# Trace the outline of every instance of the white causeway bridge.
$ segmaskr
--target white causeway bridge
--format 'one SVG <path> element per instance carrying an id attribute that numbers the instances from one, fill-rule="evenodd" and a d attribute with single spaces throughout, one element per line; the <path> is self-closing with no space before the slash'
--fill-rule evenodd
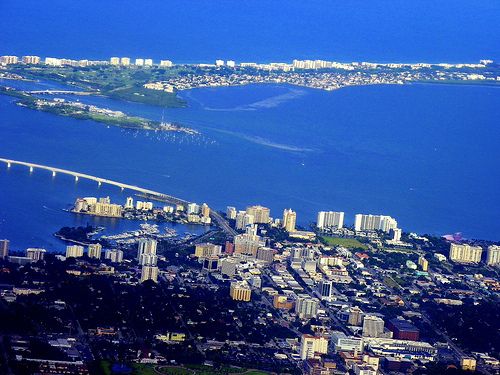
<path id="1" fill-rule="evenodd" d="M 27 167 L 31 173 L 36 169 L 50 171 L 54 177 L 58 174 L 62 174 L 72 176 L 74 177 L 75 181 L 82 179 L 92 180 L 97 182 L 99 186 L 104 184 L 117 186 L 123 190 L 128 189 L 144 195 L 150 198 L 182 205 L 187 205 L 189 202 L 182 199 L 178 198 L 158 192 L 133 185 L 128 184 L 95 176 L 73 171 L 50 166 L 15 160 L 10 159 L 0 158 L 0 162 L 6 163 L 8 169 L 14 165 L 18 165 Z"/>
<path id="2" fill-rule="evenodd" d="M 153 200 L 186 206 L 190 203 L 185 200 L 176 197 L 140 187 L 91 175 L 64 169 L 55 167 L 10 159 L 0 158 L 0 162 L 5 163 L 9 169 L 10 168 L 15 165 L 19 165 L 29 168 L 30 173 L 34 172 L 35 169 L 44 170 L 51 172 L 54 178 L 58 173 L 66 175 L 73 176 L 75 180 L 84 179 L 96 181 L 100 187 L 103 183 L 104 184 L 117 186 L 123 190 L 127 189 L 135 192 L 142 196 Z M 238 233 L 234 229 L 230 227 L 227 221 L 218 213 L 214 210 L 210 210 L 210 215 L 215 222 L 224 232 L 230 236 L 234 236 Z"/>

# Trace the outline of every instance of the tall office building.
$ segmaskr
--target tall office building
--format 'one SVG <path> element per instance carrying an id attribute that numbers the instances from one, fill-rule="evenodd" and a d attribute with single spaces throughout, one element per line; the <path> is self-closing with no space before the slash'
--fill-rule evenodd
<path id="1" fill-rule="evenodd" d="M 46 250 L 41 248 L 28 248 L 26 251 L 26 257 L 36 262 L 36 261 L 43 260 L 46 252 Z"/>
<path id="2" fill-rule="evenodd" d="M 487 250 L 487 259 L 486 261 L 487 265 L 493 266 L 498 265 L 500 264 L 500 246 L 496 245 L 490 245 Z"/>
<path id="3" fill-rule="evenodd" d="M 138 248 L 137 259 L 140 265 L 146 265 L 155 266 L 157 262 L 157 257 L 156 253 L 157 247 L 157 241 L 153 239 L 141 239 L 138 244 Z"/>
<path id="4" fill-rule="evenodd" d="M 255 206 L 250 206 L 246 208 L 246 213 L 253 216 L 254 220 L 254 223 L 259 223 L 266 224 L 269 222 L 270 218 L 270 210 L 269 208 L 258 205 L 253 205 Z"/>
<path id="5" fill-rule="evenodd" d="M 125 66 L 129 66 L 130 64 L 130 58 L 126 57 L 122 57 L 121 59 L 120 57 L 120 65 Z"/>
<path id="6" fill-rule="evenodd" d="M 110 65 L 114 65 L 115 66 L 120 65 L 120 58 L 118 57 L 111 57 L 110 60 Z"/>
<path id="7" fill-rule="evenodd" d="M 210 210 L 209 206 L 205 203 L 204 202 L 201 206 L 201 212 L 202 216 L 207 217 L 211 216 L 210 215 Z"/>
<path id="8" fill-rule="evenodd" d="M 198 204 L 194 203 L 189 203 L 187 207 L 187 214 L 199 214 L 200 210 L 200 206 Z"/>
<path id="9" fill-rule="evenodd" d="M 123 251 L 118 249 L 107 249 L 105 253 L 105 259 L 109 259 L 111 262 L 116 263 L 121 263 L 123 260 Z"/>
<path id="10" fill-rule="evenodd" d="M 425 257 L 421 256 L 420 256 L 418 260 L 418 265 L 421 267 L 422 271 L 428 272 L 428 267 L 429 263 Z"/>
<path id="11" fill-rule="evenodd" d="M 318 292 L 322 300 L 330 300 L 333 294 L 333 285 L 332 281 L 322 279 L 319 283 L 318 288 Z"/>
<path id="12" fill-rule="evenodd" d="M 360 326 L 363 320 L 364 314 L 362 310 L 359 307 L 355 306 L 348 309 L 348 319 L 347 321 L 348 325 L 356 326 Z"/>
<path id="13" fill-rule="evenodd" d="M 246 211 L 239 211 L 236 215 L 236 229 L 241 229 L 239 230 L 245 229 L 247 225 L 255 224 L 254 223 L 254 219 L 253 215 L 247 214 Z"/>
<path id="14" fill-rule="evenodd" d="M 156 284 L 158 281 L 158 266 L 144 265 L 141 270 L 141 282 L 143 282 L 147 280 L 151 280 L 155 282 Z"/>
<path id="15" fill-rule="evenodd" d="M 237 211 L 235 207 L 231 206 L 227 206 L 226 211 L 226 217 L 229 219 L 234 220 L 236 219 Z"/>
<path id="16" fill-rule="evenodd" d="M 221 254 L 222 250 L 222 246 L 213 244 L 211 243 L 203 243 L 199 244 L 196 244 L 195 248 L 195 252 L 194 256 L 198 258 L 206 258 L 211 257 L 218 256 Z"/>
<path id="17" fill-rule="evenodd" d="M 22 59 L 23 63 L 28 64 L 39 64 L 41 60 L 39 56 L 23 56 Z"/>
<path id="18" fill-rule="evenodd" d="M 9 247 L 10 241 L 6 239 L 2 240 L 0 240 L 0 258 L 5 259 L 8 257 L 9 253 Z"/>
<path id="19" fill-rule="evenodd" d="M 319 306 L 319 302 L 316 298 L 312 298 L 307 295 L 302 295 L 297 298 L 295 306 L 295 311 L 300 319 L 308 319 L 315 318 L 317 315 Z"/>
<path id="20" fill-rule="evenodd" d="M 289 232 L 293 232 L 295 231 L 296 221 L 296 212 L 291 209 L 285 209 L 283 213 L 283 220 L 282 225 L 285 230 Z"/>
<path id="21" fill-rule="evenodd" d="M 319 211 L 317 218 L 317 228 L 321 230 L 333 228 L 339 229 L 343 228 L 344 218 L 344 212 L 324 211 Z"/>
<path id="22" fill-rule="evenodd" d="M 313 358 L 318 354 L 327 354 L 328 350 L 328 339 L 324 337 L 320 336 L 315 336 L 307 334 L 302 334 L 300 342 L 300 348 L 299 350 L 301 359 L 304 360 L 311 358 Z"/>
<path id="23" fill-rule="evenodd" d="M 138 59 L 135 59 L 135 64 L 133 65 L 139 66 L 143 66 L 144 64 L 144 59 L 140 58 L 136 58 Z"/>
<path id="24" fill-rule="evenodd" d="M 381 215 L 374 215 L 356 214 L 355 217 L 355 224 L 354 226 L 356 231 L 366 231 L 379 230 L 383 231 L 387 233 L 392 229 L 397 229 L 397 221 L 393 218 L 389 216 Z"/>
<path id="25" fill-rule="evenodd" d="M 384 321 L 382 318 L 372 315 L 366 315 L 363 320 L 363 328 L 362 335 L 365 337 L 382 337 L 384 333 Z"/>
<path id="26" fill-rule="evenodd" d="M 479 246 L 471 246 L 467 244 L 459 244 L 451 243 L 450 246 L 449 260 L 459 263 L 478 263 L 481 261 L 481 257 L 483 249 Z"/>
<path id="27" fill-rule="evenodd" d="M 96 244 L 90 244 L 88 247 L 88 257 L 91 258 L 100 259 L 101 257 L 102 249 L 102 245 L 98 243 L 94 243 Z"/>
<path id="28" fill-rule="evenodd" d="M 251 290 L 247 282 L 245 281 L 233 281 L 235 282 L 231 282 L 230 289 L 230 295 L 233 300 L 240 301 L 249 302 L 251 299 Z"/>
<path id="29" fill-rule="evenodd" d="M 234 237 L 234 254 L 240 254 L 253 256 L 255 257 L 259 248 L 264 246 L 266 244 L 262 240 L 260 236 L 254 234 L 248 233 L 244 233 Z"/>
<path id="30" fill-rule="evenodd" d="M 72 246 L 67 246 L 66 251 L 66 258 L 73 257 L 81 257 L 83 256 L 84 248 L 83 246 L 77 245 L 70 245 Z"/>
<path id="31" fill-rule="evenodd" d="M 134 207 L 134 202 L 133 197 L 127 197 L 125 205 L 125 209 L 133 209 Z"/>

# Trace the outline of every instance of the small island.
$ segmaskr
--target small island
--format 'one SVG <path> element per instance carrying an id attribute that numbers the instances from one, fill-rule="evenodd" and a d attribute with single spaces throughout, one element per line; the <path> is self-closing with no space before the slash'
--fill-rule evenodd
<path id="1" fill-rule="evenodd" d="M 113 126 L 129 129 L 140 130 L 169 131 L 180 132 L 192 135 L 200 134 L 196 130 L 182 126 L 176 123 L 152 121 L 141 117 L 127 115 L 121 111 L 116 111 L 91 105 L 59 98 L 47 99 L 36 97 L 28 93 L 8 87 L 0 87 L 0 94 L 8 95 L 19 99 L 16 104 L 23 107 L 64 116 L 85 120 L 91 120 Z"/>

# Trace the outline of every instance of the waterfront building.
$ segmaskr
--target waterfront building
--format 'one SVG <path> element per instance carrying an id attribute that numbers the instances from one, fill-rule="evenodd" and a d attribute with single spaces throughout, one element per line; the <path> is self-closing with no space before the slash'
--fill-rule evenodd
<path id="1" fill-rule="evenodd" d="M 26 64 L 39 64 L 41 60 L 39 56 L 23 56 L 22 59 L 23 63 Z"/>
<path id="2" fill-rule="evenodd" d="M 6 65 L 13 64 L 17 64 L 19 59 L 18 58 L 17 56 L 1 56 L 0 59 L 0 63 Z"/>
<path id="3" fill-rule="evenodd" d="M 156 283 L 158 282 L 158 268 L 157 266 L 149 265 L 144 265 L 141 270 L 141 283 L 147 281 L 147 280 L 151 280 Z"/>
<path id="4" fill-rule="evenodd" d="M 144 64 L 144 59 L 140 58 L 136 58 L 138 59 L 135 59 L 135 64 L 133 65 L 139 66 L 143 66 Z"/>
<path id="5" fill-rule="evenodd" d="M 487 258 L 486 263 L 491 266 L 495 266 L 500 264 L 500 246 L 496 245 L 489 245 L 487 251 Z"/>
<path id="6" fill-rule="evenodd" d="M 133 209 L 134 207 L 134 201 L 133 197 L 127 197 L 125 205 L 125 209 Z"/>
<path id="7" fill-rule="evenodd" d="M 230 295 L 233 300 L 249 302 L 251 299 L 251 290 L 247 282 L 245 281 L 233 281 L 235 282 L 231 282 L 230 289 Z"/>
<path id="8" fill-rule="evenodd" d="M 110 65 L 116 66 L 120 65 L 120 58 L 118 57 L 111 57 L 110 60 Z"/>
<path id="9" fill-rule="evenodd" d="M 317 315 L 319 307 L 319 301 L 315 298 L 310 297 L 307 295 L 302 295 L 297 298 L 295 305 L 295 311 L 300 319 L 308 319 L 315 318 Z"/>
<path id="10" fill-rule="evenodd" d="M 44 61 L 45 64 L 51 66 L 62 66 L 62 62 L 61 59 L 49 57 L 46 57 Z"/>
<path id="11" fill-rule="evenodd" d="M 218 67 L 224 66 L 224 60 L 222 60 L 218 59 L 220 60 L 216 60 L 215 65 Z"/>
<path id="12" fill-rule="evenodd" d="M 109 249 L 105 251 L 105 259 L 109 259 L 111 262 L 116 263 L 121 263 L 123 260 L 123 251 L 118 249 Z"/>
<path id="13" fill-rule="evenodd" d="M 227 206 L 226 211 L 226 217 L 231 220 L 235 220 L 236 218 L 237 212 L 236 208 L 231 206 Z"/>
<path id="14" fill-rule="evenodd" d="M 88 252 L 88 257 L 91 258 L 100 259 L 101 257 L 102 249 L 102 245 L 98 243 L 94 243 L 96 244 L 90 244 L 88 247 L 87 254 Z"/>
<path id="15" fill-rule="evenodd" d="M 28 248 L 26 251 L 26 257 L 30 258 L 31 260 L 35 262 L 41 260 L 43 260 L 46 252 L 46 250 L 42 248 Z"/>
<path id="16" fill-rule="evenodd" d="M 248 225 L 254 224 L 254 219 L 253 215 L 247 214 L 246 211 L 238 211 L 235 218 L 236 222 L 235 224 L 236 228 L 240 230 L 244 229 Z"/>
<path id="17" fill-rule="evenodd" d="M 369 231 L 380 230 L 389 233 L 391 229 L 397 229 L 397 221 L 393 218 L 389 216 L 382 215 L 360 214 L 356 214 L 355 217 L 355 222 L 354 226 L 356 231 Z"/>
<path id="18" fill-rule="evenodd" d="M 293 232 L 295 231 L 296 221 L 296 212 L 291 209 L 285 209 L 283 213 L 283 218 L 282 225 L 284 229 L 288 232 Z"/>
<path id="19" fill-rule="evenodd" d="M 198 204 L 194 203 L 189 203 L 187 207 L 187 214 L 199 214 L 200 210 L 200 206 Z"/>
<path id="20" fill-rule="evenodd" d="M 363 320 L 363 328 L 362 333 L 363 337 L 382 337 L 384 333 L 384 320 L 381 318 L 374 315 L 366 315 Z"/>
<path id="21" fill-rule="evenodd" d="M 209 206 L 205 203 L 204 202 L 201 206 L 201 215 L 205 217 L 209 217 L 210 215 L 210 210 Z"/>
<path id="22" fill-rule="evenodd" d="M 237 65 L 236 64 L 234 60 L 230 60 L 226 61 L 227 68 L 228 67 L 233 68 Z"/>
<path id="23" fill-rule="evenodd" d="M 168 60 L 161 60 L 160 62 L 160 66 L 163 67 L 172 67 L 173 65 L 172 61 Z"/>
<path id="24" fill-rule="evenodd" d="M 300 347 L 299 351 L 301 360 L 305 360 L 310 358 L 314 358 L 318 354 L 327 354 L 328 350 L 328 339 L 322 336 L 315 336 L 307 334 L 302 334 L 300 342 Z"/>
<path id="25" fill-rule="evenodd" d="M 390 230 L 390 232 L 392 235 L 392 241 L 396 242 L 400 242 L 401 241 L 402 231 L 400 228 L 394 228 Z"/>
<path id="26" fill-rule="evenodd" d="M 123 66 L 130 66 L 130 58 L 128 57 L 121 57 L 120 60 L 120 65 Z"/>
<path id="27" fill-rule="evenodd" d="M 449 259 L 454 262 L 468 264 L 473 263 L 478 263 L 481 261 L 481 257 L 483 249 L 479 246 L 472 246 L 468 244 L 461 244 L 451 243 L 450 248 Z"/>
<path id="28" fill-rule="evenodd" d="M 2 239 L 4 240 L 0 240 L 0 257 L 1 259 L 5 259 L 8 257 L 9 253 L 9 247 L 10 241 L 6 239 Z"/>
<path id="29" fill-rule="evenodd" d="M 220 255 L 222 251 L 222 247 L 220 245 L 216 245 L 211 243 L 200 243 L 202 244 L 197 244 L 196 243 L 194 256 L 198 258 L 206 258 Z"/>
<path id="30" fill-rule="evenodd" d="M 149 67 L 153 66 L 153 60 L 151 59 L 145 59 L 144 62 L 144 66 L 148 66 Z"/>
<path id="31" fill-rule="evenodd" d="M 265 224 L 269 223 L 270 217 L 270 210 L 269 208 L 258 205 L 253 205 L 255 206 L 250 206 L 246 208 L 246 212 L 248 215 L 252 215 L 254 219 L 254 223 L 260 223 Z"/>
<path id="32" fill-rule="evenodd" d="M 81 257 L 83 256 L 84 248 L 83 246 L 77 245 L 71 245 L 66 247 L 66 258 L 73 257 Z"/>
<path id="33" fill-rule="evenodd" d="M 344 212 L 324 211 L 319 211 L 317 218 L 317 227 L 319 230 L 332 229 L 339 229 L 343 228 L 344 218 Z"/>

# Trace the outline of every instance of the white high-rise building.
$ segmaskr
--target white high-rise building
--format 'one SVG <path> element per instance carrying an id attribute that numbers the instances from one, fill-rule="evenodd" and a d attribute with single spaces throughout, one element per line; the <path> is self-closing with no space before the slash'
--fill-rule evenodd
<path id="1" fill-rule="evenodd" d="M 219 60 L 221 59 L 217 60 L 216 59 L 215 65 L 218 67 L 224 66 L 225 63 L 224 60 Z"/>
<path id="2" fill-rule="evenodd" d="M 111 57 L 110 60 L 110 65 L 114 65 L 115 66 L 120 65 L 120 58 L 118 57 Z"/>
<path id="3" fill-rule="evenodd" d="M 66 258 L 73 257 L 81 257 L 83 256 L 84 248 L 83 246 L 77 245 L 70 245 L 72 246 L 67 246 L 66 251 Z"/>
<path id="4" fill-rule="evenodd" d="M 384 330 L 384 321 L 382 318 L 372 315 L 365 315 L 363 322 L 363 328 L 362 335 L 365 337 L 382 337 Z"/>
<path id="5" fill-rule="evenodd" d="M 250 206 L 246 208 L 246 213 L 253 216 L 254 218 L 254 223 L 260 223 L 265 224 L 269 223 L 270 215 L 270 209 L 259 205 L 254 205 L 256 206 Z"/>
<path id="6" fill-rule="evenodd" d="M 481 257 L 483 249 L 479 246 L 471 246 L 467 244 L 459 244 L 451 243 L 450 246 L 449 260 L 459 263 L 478 263 L 481 261 Z"/>
<path id="7" fill-rule="evenodd" d="M 356 214 L 355 217 L 355 224 L 354 226 L 356 231 L 366 231 L 379 230 L 383 231 L 387 233 L 392 229 L 397 229 L 397 221 L 393 218 L 389 216 L 381 215 L 374 215 Z"/>
<path id="8" fill-rule="evenodd" d="M 146 265 L 142 267 L 141 272 L 141 282 L 143 282 L 147 280 L 151 280 L 157 283 L 158 279 L 158 268 L 159 267 Z"/>
<path id="9" fill-rule="evenodd" d="M 105 253 L 105 259 L 109 259 L 111 262 L 116 263 L 121 263 L 123 260 L 123 250 L 113 249 L 112 250 L 108 249 Z"/>
<path id="10" fill-rule="evenodd" d="M 149 67 L 153 66 L 153 60 L 151 59 L 145 59 L 144 62 L 144 66 L 149 66 Z"/>
<path id="11" fill-rule="evenodd" d="M 296 223 L 296 212 L 291 209 L 285 209 L 283 213 L 283 220 L 282 225 L 285 230 L 289 232 L 293 232 L 297 229 L 295 229 Z"/>
<path id="12" fill-rule="evenodd" d="M 314 336 L 306 334 L 301 336 L 300 347 L 300 356 L 303 361 L 310 358 L 314 358 L 316 354 L 327 354 L 328 350 L 328 339 L 324 337 L 320 336 Z"/>
<path id="13" fill-rule="evenodd" d="M 295 311 L 300 319 L 306 319 L 315 318 L 317 315 L 319 306 L 319 302 L 316 298 L 312 298 L 307 295 L 299 296 L 296 301 L 295 307 Z"/>
<path id="14" fill-rule="evenodd" d="M 98 243 L 94 244 L 90 244 L 88 247 L 88 257 L 91 258 L 100 259 L 101 257 L 102 249 L 102 245 Z"/>
<path id="15" fill-rule="evenodd" d="M 41 248 L 28 248 L 26 251 L 26 257 L 29 258 L 34 261 L 43 260 L 46 252 L 46 250 Z"/>
<path id="16" fill-rule="evenodd" d="M 493 266 L 498 265 L 500 264 L 500 246 L 496 245 L 491 245 L 488 247 L 487 254 L 487 262 L 486 260 L 487 265 Z"/>
<path id="17" fill-rule="evenodd" d="M 236 219 L 237 211 L 235 207 L 231 206 L 227 206 L 226 210 L 226 214 L 227 218 L 232 220 Z"/>
<path id="18" fill-rule="evenodd" d="M 140 265 L 156 265 L 157 259 L 156 251 L 157 249 L 157 241 L 153 239 L 141 239 L 138 244 L 138 250 L 137 259 Z"/>
<path id="19" fill-rule="evenodd" d="M 163 67 L 172 67 L 173 65 L 172 61 L 168 60 L 161 60 L 160 62 L 160 66 Z"/>
<path id="20" fill-rule="evenodd" d="M 236 65 L 236 64 L 234 60 L 230 60 L 226 61 L 227 68 L 228 67 L 234 68 Z"/>
<path id="21" fill-rule="evenodd" d="M 336 228 L 339 229 L 343 228 L 344 218 L 344 212 L 324 211 L 319 211 L 317 219 L 317 228 L 321 230 L 332 228 Z"/>
<path id="22" fill-rule="evenodd" d="M 187 207 L 187 214 L 199 214 L 200 210 L 200 206 L 198 204 L 194 203 L 189 203 Z"/>
<path id="23" fill-rule="evenodd" d="M 134 207 L 134 202 L 133 197 L 127 197 L 125 207 L 125 209 L 133 209 Z"/>
<path id="24" fill-rule="evenodd" d="M 135 59 L 135 64 L 133 65 L 140 66 L 144 66 L 144 59 L 140 58 L 136 58 L 138 59 Z"/>
<path id="25" fill-rule="evenodd" d="M 130 58 L 126 57 L 122 57 L 121 59 L 120 57 L 120 65 L 125 66 L 129 66 L 130 64 Z"/>
<path id="26" fill-rule="evenodd" d="M 254 224 L 254 219 L 253 215 L 247 214 L 246 211 L 239 211 L 236 216 L 236 229 L 240 229 L 241 230 L 246 228 L 246 226 Z"/>

